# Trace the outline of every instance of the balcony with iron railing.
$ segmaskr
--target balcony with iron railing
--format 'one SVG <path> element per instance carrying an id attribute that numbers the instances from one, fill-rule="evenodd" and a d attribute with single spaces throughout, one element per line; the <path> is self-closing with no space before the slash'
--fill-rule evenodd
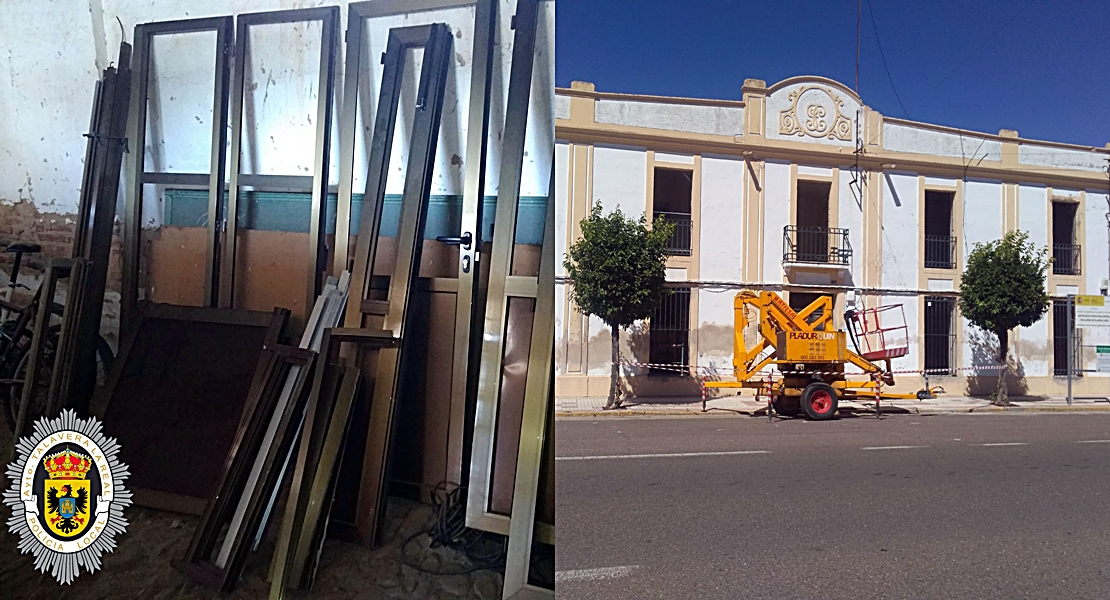
<path id="1" fill-rule="evenodd" d="M 924 235 L 924 267 L 936 269 L 952 269 L 956 268 L 955 260 L 956 250 L 956 238 L 951 236 Z"/>
<path id="2" fill-rule="evenodd" d="M 668 254 L 680 256 L 690 256 L 692 245 L 692 221 L 691 214 L 687 213 L 680 213 L 656 211 L 653 214 L 653 220 L 657 219 L 661 216 L 667 222 L 674 225 L 674 231 L 669 241 L 666 249 Z"/>
<path id="3" fill-rule="evenodd" d="M 1074 244 L 1052 243 L 1053 274 L 1060 275 L 1080 275 L 1081 257 L 1081 250 L 1080 245 Z"/>
<path id="4" fill-rule="evenodd" d="M 784 227 L 783 248 L 783 263 L 824 264 L 847 267 L 850 263 L 853 251 L 849 241 L 849 230 L 842 228 L 812 227 L 788 225 Z"/>

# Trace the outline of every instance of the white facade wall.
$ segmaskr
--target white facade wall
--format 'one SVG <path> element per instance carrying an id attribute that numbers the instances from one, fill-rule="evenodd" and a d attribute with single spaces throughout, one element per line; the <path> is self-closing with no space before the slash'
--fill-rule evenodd
<path id="1" fill-rule="evenodd" d="M 789 163 L 766 161 L 763 184 L 764 196 L 764 236 L 762 282 L 781 282 L 783 274 L 782 264 L 783 230 L 791 221 L 790 208 L 791 180 Z M 702 244 L 706 245 L 706 240 L 702 239 Z"/>
<path id="2" fill-rule="evenodd" d="M 965 260 L 977 243 L 986 243 L 999 239 L 1002 234 L 1001 212 L 1002 208 L 1002 187 L 1000 182 L 964 180 L 964 239 L 961 243 Z M 962 367 L 977 367 L 997 364 L 997 344 L 992 334 L 987 334 L 971 325 L 967 319 L 961 316 L 961 323 L 965 333 L 962 345 Z M 984 369 L 982 375 L 996 374 Z"/>
<path id="3" fill-rule="evenodd" d="M 618 208 L 627 216 L 636 219 L 646 211 L 647 186 L 647 171 L 646 152 L 642 150 L 598 146 L 594 148 L 593 166 L 594 174 L 591 204 L 600 201 L 605 213 Z M 605 174 L 601 178 L 597 174 Z"/>
<path id="4" fill-rule="evenodd" d="M 1096 171 L 1105 171 L 1107 167 L 1107 155 L 1089 151 L 1025 144 L 1021 144 L 1019 148 L 1019 162 L 1026 165 Z"/>
<path id="5" fill-rule="evenodd" d="M 918 178 L 916 174 L 886 173 L 883 178 L 882 235 L 882 269 L 881 280 L 884 288 L 895 288 L 916 289 L 919 260 L 918 253 Z"/>
<path id="6" fill-rule="evenodd" d="M 1027 377 L 1043 377 L 1052 375 L 1051 353 L 1052 343 L 1050 324 L 1050 313 L 1038 322 L 1019 331 L 1018 355 L 1024 372 Z M 1038 249 L 1044 249 L 1048 247 L 1049 234 L 1047 190 L 1045 186 L 1026 184 L 1020 184 L 1018 188 L 1018 228 L 1028 233 L 1030 242 Z"/>
<path id="7" fill-rule="evenodd" d="M 743 107 L 682 105 L 657 102 L 616 100 L 601 99 L 595 102 L 595 122 L 618 125 L 631 125 L 656 129 L 696 133 L 734 136 L 743 134 L 744 112 Z"/>
<path id="8" fill-rule="evenodd" d="M 702 158 L 701 173 L 701 217 L 699 225 L 702 239 L 699 268 L 700 276 L 703 280 L 737 281 L 742 278 L 743 245 L 748 235 L 743 220 L 743 196 L 748 175 L 745 163 L 742 159 Z M 713 240 L 709 245 L 705 240 Z"/>
<path id="9" fill-rule="evenodd" d="M 981 159 L 995 161 L 1001 160 L 1001 143 L 995 140 L 893 123 L 883 123 L 883 149 L 892 151 L 939 156 L 977 161 Z"/>
<path id="10" fill-rule="evenodd" d="M 746 165 L 743 159 L 703 157 L 701 164 L 701 217 L 699 225 L 702 242 L 700 249 L 699 278 L 703 280 L 738 281 L 742 279 L 743 247 L 749 233 L 743 221 L 743 196 L 748 176 Z M 733 322 L 733 298 L 736 290 L 703 289 L 698 289 L 698 365 L 726 370 L 731 369 L 732 349 L 728 341 Z M 714 240 L 709 245 L 703 240 Z"/>
<path id="11" fill-rule="evenodd" d="M 840 228 L 846 228 L 853 251 L 849 281 L 845 281 L 845 285 L 855 285 L 861 283 L 862 271 L 866 258 L 863 251 L 863 205 L 864 199 L 859 197 L 852 185 L 852 171 L 847 168 L 841 168 L 839 175 L 839 201 L 838 220 Z M 861 178 L 866 175 L 861 173 Z"/>
<path id="12" fill-rule="evenodd" d="M 570 203 L 569 180 L 569 169 L 570 153 L 569 144 L 559 143 L 555 145 L 555 221 L 555 272 L 558 277 L 566 274 L 563 264 L 563 260 L 568 250 L 567 244 L 569 224 L 568 219 L 568 208 Z"/>

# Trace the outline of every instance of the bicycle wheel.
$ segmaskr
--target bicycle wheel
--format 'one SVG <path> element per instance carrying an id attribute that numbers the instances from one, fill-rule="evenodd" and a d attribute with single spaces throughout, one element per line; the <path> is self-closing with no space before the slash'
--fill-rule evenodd
<path id="1" fill-rule="evenodd" d="M 24 432 L 28 431 L 30 426 L 45 413 L 53 371 L 57 332 L 55 331 L 45 339 L 36 385 L 26 409 L 26 414 L 24 420 Z M 10 431 L 14 433 L 24 389 L 31 355 L 30 351 L 24 351 L 13 371 L 12 378 L 18 382 L 8 386 L 8 394 L 4 416 Z"/>

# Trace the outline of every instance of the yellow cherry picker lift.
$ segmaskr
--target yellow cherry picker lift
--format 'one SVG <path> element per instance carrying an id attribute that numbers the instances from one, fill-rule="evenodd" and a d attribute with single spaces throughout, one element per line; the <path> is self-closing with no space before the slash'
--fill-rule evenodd
<path id="1" fill-rule="evenodd" d="M 812 420 L 829 420 L 837 414 L 839 400 L 874 400 L 879 415 L 880 399 L 933 399 L 938 388 L 926 389 L 910 394 L 884 392 L 881 387 L 895 385 L 891 361 L 908 353 L 908 336 L 901 304 L 856 310 L 853 295 L 849 293 L 845 321 L 849 330 L 833 330 L 833 303 L 830 297 L 822 296 L 800 311 L 795 311 L 775 292 L 742 290 L 734 298 L 734 381 L 705 381 L 706 388 L 756 388 L 758 396 L 768 396 L 774 411 L 784 416 L 796 416 L 801 413 Z M 772 377 L 764 368 L 777 367 L 780 377 Z M 848 364 L 858 368 L 862 373 L 846 373 Z M 853 347 L 848 347 L 849 337 Z"/>

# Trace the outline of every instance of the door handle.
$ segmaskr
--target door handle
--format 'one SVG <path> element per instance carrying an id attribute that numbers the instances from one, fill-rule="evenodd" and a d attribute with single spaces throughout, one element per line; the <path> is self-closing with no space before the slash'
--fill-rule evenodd
<path id="1" fill-rule="evenodd" d="M 458 237 L 448 236 L 437 236 L 436 241 L 451 245 L 461 245 L 463 249 L 468 250 L 471 248 L 472 240 L 472 234 L 469 232 L 465 232 L 462 236 Z"/>

